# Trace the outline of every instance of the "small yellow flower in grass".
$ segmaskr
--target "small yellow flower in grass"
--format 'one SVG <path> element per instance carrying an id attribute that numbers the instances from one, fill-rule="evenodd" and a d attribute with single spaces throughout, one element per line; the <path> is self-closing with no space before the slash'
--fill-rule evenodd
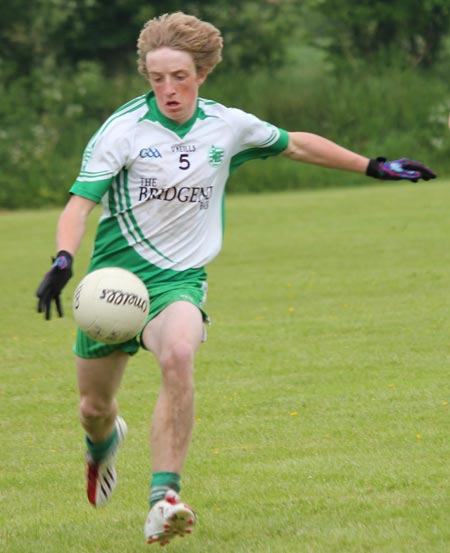
<path id="1" fill-rule="evenodd" d="M 388 385 L 388 387 L 393 388 L 397 387 L 396 386 L 396 384 L 392 383 Z"/>
<path id="2" fill-rule="evenodd" d="M 51 449 L 52 454 L 53 453 L 56 453 L 58 451 L 55 449 Z"/>
<path id="3" fill-rule="evenodd" d="M 220 451 L 217 449 L 213 451 L 214 456 L 215 455 L 219 455 Z"/>
<path id="4" fill-rule="evenodd" d="M 290 414 L 291 417 L 295 417 L 298 416 L 298 412 L 296 411 L 292 411 Z"/>
<path id="5" fill-rule="evenodd" d="M 445 407 L 449 405 L 449 402 L 447 401 L 443 401 L 442 403 L 442 407 L 443 406 Z"/>
<path id="6" fill-rule="evenodd" d="M 291 306 L 291 307 L 288 308 L 288 312 L 290 313 L 294 313 L 295 312 L 295 308 Z"/>
<path id="7" fill-rule="evenodd" d="M 203 420 L 199 417 L 197 417 L 196 420 L 196 422 L 200 422 Z"/>
<path id="8" fill-rule="evenodd" d="M 416 439 L 420 440 L 421 438 L 422 440 L 422 435 L 420 434 L 416 434 Z"/>

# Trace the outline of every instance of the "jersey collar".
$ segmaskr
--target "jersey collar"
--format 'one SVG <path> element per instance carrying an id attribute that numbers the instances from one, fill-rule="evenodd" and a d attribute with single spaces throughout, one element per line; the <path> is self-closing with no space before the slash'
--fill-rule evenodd
<path id="1" fill-rule="evenodd" d="M 182 138 L 191 130 L 197 119 L 205 119 L 206 115 L 203 110 L 199 107 L 198 103 L 195 111 L 192 117 L 187 121 L 181 124 L 180 124 L 165 116 L 159 109 L 153 91 L 149 91 L 146 95 L 146 99 L 148 110 L 146 114 L 140 120 L 148 120 L 161 123 L 160 124 L 164 127 L 172 131 Z"/>

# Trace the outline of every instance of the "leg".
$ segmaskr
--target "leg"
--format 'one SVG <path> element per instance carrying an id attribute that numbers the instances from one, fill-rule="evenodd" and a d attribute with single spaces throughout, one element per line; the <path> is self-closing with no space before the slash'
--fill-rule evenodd
<path id="1" fill-rule="evenodd" d="M 146 521 L 144 531 L 148 543 L 158 543 L 165 546 L 176 535 L 182 536 L 191 532 L 196 520 L 195 512 L 187 505 L 181 502 L 176 492 L 179 491 L 179 479 L 189 447 L 194 421 L 194 384 L 193 380 L 194 356 L 202 340 L 203 332 L 202 316 L 198 308 L 188 302 L 179 301 L 170 305 L 146 326 L 142 337 L 145 347 L 154 353 L 160 365 L 162 374 L 162 385 L 153 416 L 151 441 L 153 466 L 152 489 L 150 501 L 151 508 Z"/>
<path id="2" fill-rule="evenodd" d="M 153 418 L 151 443 L 153 472 L 165 471 L 181 474 L 190 443 L 194 420 L 194 383 L 193 379 L 194 355 L 202 341 L 203 331 L 202 315 L 198 308 L 189 302 L 178 301 L 170 305 L 146 326 L 142 337 L 145 347 L 154 353 L 160 365 L 162 374 L 162 388 L 155 407 Z"/>
<path id="3" fill-rule="evenodd" d="M 117 403 L 115 398 L 128 360 L 129 355 L 119 351 L 106 357 L 89 359 L 76 357 L 77 376 L 80 399 L 80 418 L 81 424 L 90 440 L 95 443 L 105 441 L 113 430 L 117 414 Z"/>
<path id="4" fill-rule="evenodd" d="M 115 398 L 129 355 L 122 352 L 116 352 L 106 357 L 94 359 L 77 358 L 76 362 L 80 400 L 80 417 L 81 423 L 87 434 L 87 491 L 89 502 L 95 506 L 103 506 L 110 498 L 117 484 L 117 475 L 115 467 L 115 459 L 118 445 L 124 440 L 127 430 L 125 422 L 117 415 L 117 403 Z"/>

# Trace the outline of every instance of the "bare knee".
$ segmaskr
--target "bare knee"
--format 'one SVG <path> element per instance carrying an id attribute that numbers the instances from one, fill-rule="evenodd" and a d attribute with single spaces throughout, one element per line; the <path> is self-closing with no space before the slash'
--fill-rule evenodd
<path id="1" fill-rule="evenodd" d="M 115 410 L 115 401 L 108 401 L 102 398 L 93 396 L 85 395 L 80 398 L 79 408 L 80 418 L 87 423 L 106 422 L 114 420 L 116 415 Z"/>
<path id="2" fill-rule="evenodd" d="M 192 381 L 195 350 L 189 343 L 180 341 L 167 348 L 162 354 L 159 359 L 164 379 L 169 381 L 173 380 L 177 382 L 185 384 Z"/>
<path id="3" fill-rule="evenodd" d="M 102 358 L 85 359 L 80 357 L 76 358 L 78 384 L 80 401 L 79 406 L 79 412 L 82 425 L 92 438 L 100 439 L 109 433 L 117 415 L 117 404 L 115 399 L 129 355 L 119 352 L 115 353 Z"/>

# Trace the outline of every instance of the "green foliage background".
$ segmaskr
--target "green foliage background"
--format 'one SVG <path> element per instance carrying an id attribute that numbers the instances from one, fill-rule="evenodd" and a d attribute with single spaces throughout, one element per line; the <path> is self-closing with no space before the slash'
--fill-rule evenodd
<path id="1" fill-rule="evenodd" d="M 450 135 L 446 124 L 450 108 L 448 85 L 448 65 L 450 61 L 450 7 L 446 0 L 415 2 L 396 0 L 389 2 L 307 0 L 300 3 L 292 0 L 227 2 L 227 11 L 218 1 L 200 2 L 121 0 L 111 3 L 104 0 L 36 0 L 32 4 L 19 0 L 1 5 L 0 14 L 0 208 L 40 207 L 65 203 L 67 191 L 78 172 L 82 150 L 91 135 L 108 115 L 124 102 L 146 91 L 148 86 L 135 70 L 135 42 L 142 24 L 152 16 L 180 9 L 213 22 L 222 30 L 225 44 L 223 61 L 201 90 L 202 96 L 242 108 L 288 130 L 303 130 L 321 134 L 367 156 L 410 157 L 423 160 L 441 175 L 450 173 Z M 277 160 L 249 163 L 233 176 L 229 191 L 257 191 L 347 185 L 362 181 L 360 177 Z"/>

